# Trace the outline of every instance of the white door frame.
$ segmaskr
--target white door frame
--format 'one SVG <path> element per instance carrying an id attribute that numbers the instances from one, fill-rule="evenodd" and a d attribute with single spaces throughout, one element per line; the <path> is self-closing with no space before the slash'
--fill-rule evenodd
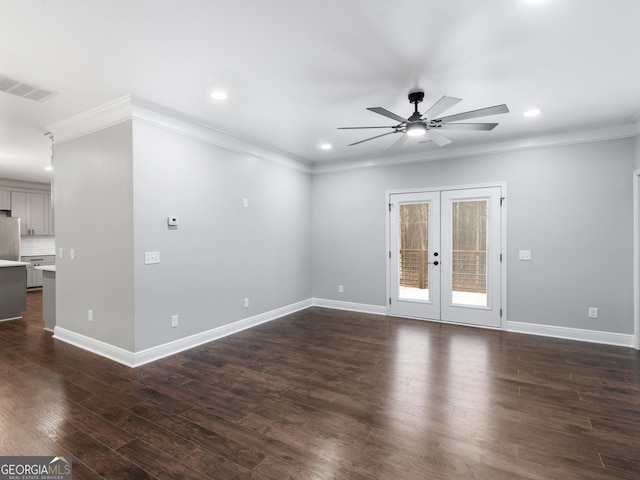
<path id="1" fill-rule="evenodd" d="M 640 351 L 640 203 L 640 169 L 633 172 L 633 220 L 634 240 L 633 244 L 634 256 L 633 264 L 634 276 L 634 286 L 633 290 L 634 294 L 634 326 L 633 347 Z"/>
<path id="2" fill-rule="evenodd" d="M 386 247 L 385 251 L 386 265 L 386 314 L 390 316 L 390 305 L 389 300 L 391 297 L 392 286 L 390 281 L 391 263 L 390 255 L 391 247 L 389 235 L 390 231 L 390 223 L 389 206 L 391 202 L 390 196 L 396 194 L 401 194 L 427 192 L 450 190 L 461 190 L 494 187 L 500 187 L 504 201 L 500 210 L 502 257 L 502 262 L 500 263 L 501 273 L 501 305 L 502 311 L 501 324 L 499 329 L 506 330 L 508 321 L 507 294 L 507 229 L 506 225 L 507 213 L 507 182 L 493 182 L 495 183 L 460 185 L 453 185 L 433 187 L 387 190 L 385 193 L 385 229 Z M 469 326 L 474 325 L 462 324 Z"/>

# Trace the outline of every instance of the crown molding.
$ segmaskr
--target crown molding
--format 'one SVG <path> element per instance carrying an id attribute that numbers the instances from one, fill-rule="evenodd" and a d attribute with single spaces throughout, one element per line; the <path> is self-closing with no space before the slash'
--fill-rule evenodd
<path id="1" fill-rule="evenodd" d="M 132 113 L 132 104 L 130 96 L 124 96 L 107 103 L 73 116 L 49 126 L 47 128 L 53 135 L 53 143 L 54 145 L 78 138 L 131 119 Z"/>
<path id="2" fill-rule="evenodd" d="M 129 120 L 133 120 L 206 142 L 238 153 L 247 154 L 305 173 L 321 174 L 375 167 L 419 163 L 454 158 L 501 153 L 519 150 L 634 137 L 640 135 L 640 116 L 627 123 L 610 126 L 551 133 L 527 138 L 516 138 L 488 143 L 472 145 L 449 146 L 428 150 L 423 148 L 413 149 L 405 153 L 393 152 L 368 156 L 352 157 L 312 163 L 304 159 L 232 133 L 220 129 L 171 109 L 137 97 L 127 95 L 47 127 L 54 135 L 54 145 L 74 139 Z"/>
<path id="3" fill-rule="evenodd" d="M 290 168 L 306 173 L 311 173 L 311 164 L 305 160 L 245 138 L 216 128 L 206 123 L 180 113 L 171 109 L 137 97 L 127 95 L 47 127 L 54 137 L 54 145 L 74 139 L 129 120 L 135 121 L 161 128 L 237 152 L 254 156 Z"/>
<path id="4" fill-rule="evenodd" d="M 516 138 L 508 140 L 474 145 L 443 147 L 433 150 L 415 149 L 403 154 L 394 153 L 350 159 L 335 160 L 315 163 L 312 167 L 312 174 L 320 174 L 338 172 L 375 167 L 419 163 L 438 160 L 501 153 L 519 150 L 583 143 L 633 137 L 640 133 L 640 122 L 628 123 L 600 128 L 594 128 L 550 134 L 526 138 Z"/>

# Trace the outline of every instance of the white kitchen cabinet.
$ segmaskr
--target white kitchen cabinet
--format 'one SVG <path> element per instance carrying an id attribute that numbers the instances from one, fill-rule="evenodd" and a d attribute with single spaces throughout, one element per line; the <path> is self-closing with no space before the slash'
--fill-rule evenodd
<path id="1" fill-rule="evenodd" d="M 27 268 L 27 288 L 38 288 L 43 286 L 43 271 L 34 268 L 38 266 L 55 265 L 55 255 L 43 255 L 41 256 L 22 256 L 21 261 L 28 263 Z"/>
<path id="2" fill-rule="evenodd" d="M 0 190 L 0 210 L 11 210 L 11 192 L 8 190 Z"/>
<path id="3" fill-rule="evenodd" d="M 11 192 L 11 212 L 13 217 L 20 217 L 21 231 L 21 235 L 50 235 L 49 221 L 50 215 L 50 204 L 49 195 L 42 193 Z"/>

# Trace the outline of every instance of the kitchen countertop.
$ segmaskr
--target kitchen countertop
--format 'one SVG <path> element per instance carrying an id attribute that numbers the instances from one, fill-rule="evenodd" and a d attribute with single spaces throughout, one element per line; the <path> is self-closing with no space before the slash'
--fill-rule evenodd
<path id="1" fill-rule="evenodd" d="M 0 268 L 7 267 L 26 266 L 30 264 L 26 262 L 13 261 L 9 260 L 8 260 L 0 260 Z"/>
<path id="2" fill-rule="evenodd" d="M 56 270 L 56 269 L 55 265 L 41 265 L 43 266 L 39 266 L 33 267 L 37 270 L 39 270 L 51 272 L 55 272 Z"/>

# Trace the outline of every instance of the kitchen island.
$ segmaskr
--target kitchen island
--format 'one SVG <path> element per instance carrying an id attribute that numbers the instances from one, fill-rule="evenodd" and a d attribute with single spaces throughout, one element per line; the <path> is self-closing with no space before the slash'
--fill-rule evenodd
<path id="1" fill-rule="evenodd" d="M 11 320 L 22 318 L 22 312 L 26 310 L 26 280 L 27 276 L 26 269 L 27 263 L 23 262 L 6 260 L 0 260 L 0 321 Z"/>

